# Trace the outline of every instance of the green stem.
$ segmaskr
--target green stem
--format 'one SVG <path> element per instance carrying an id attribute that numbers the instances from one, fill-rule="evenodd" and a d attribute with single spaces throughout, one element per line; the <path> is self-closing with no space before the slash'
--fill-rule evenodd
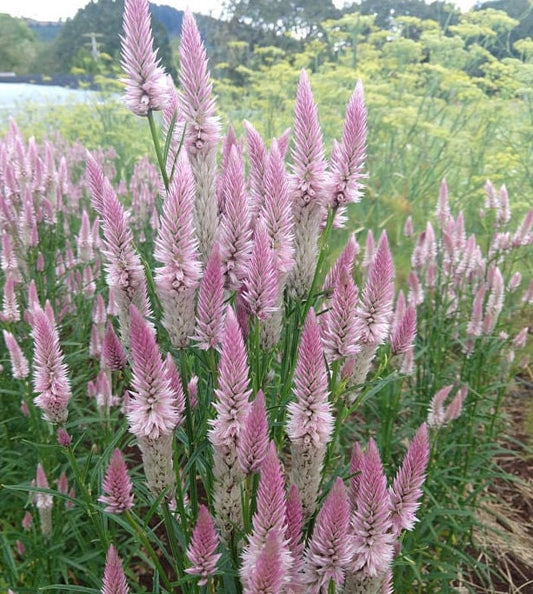
<path id="1" fill-rule="evenodd" d="M 143 530 L 129 509 L 125 511 L 124 516 L 145 548 L 161 579 L 170 593 L 174 590 L 166 574 L 156 553 Z"/>
<path id="2" fill-rule="evenodd" d="M 156 126 L 152 110 L 148 110 L 148 119 L 150 130 L 159 167 L 160 171 L 164 184 L 166 190 L 168 191 L 170 185 L 161 149 L 158 132 Z"/>

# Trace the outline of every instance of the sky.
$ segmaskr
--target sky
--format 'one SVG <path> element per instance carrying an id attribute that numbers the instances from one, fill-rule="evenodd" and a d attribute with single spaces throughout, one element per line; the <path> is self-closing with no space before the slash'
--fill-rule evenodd
<path id="1" fill-rule="evenodd" d="M 7 13 L 13 16 L 31 18 L 42 21 L 56 21 L 73 17 L 79 8 L 83 7 L 89 2 L 85 0 L 0 0 L 0 13 Z M 168 5 L 180 10 L 184 9 L 188 6 L 195 12 L 216 16 L 222 0 L 153 0 L 157 4 Z M 463 10 L 467 10 L 474 5 L 475 0 L 451 0 Z M 335 4 L 340 5 L 344 4 L 343 0 L 335 0 Z"/>

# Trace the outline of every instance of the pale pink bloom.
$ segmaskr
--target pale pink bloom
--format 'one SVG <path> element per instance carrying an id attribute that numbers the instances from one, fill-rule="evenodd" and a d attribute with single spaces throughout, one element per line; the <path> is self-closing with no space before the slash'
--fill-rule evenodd
<path id="1" fill-rule="evenodd" d="M 333 288 L 333 293 L 329 302 L 329 308 L 321 317 L 321 332 L 323 340 L 324 351 L 329 362 L 339 360 L 355 354 L 359 351 L 358 341 L 360 337 L 360 330 L 357 319 L 358 303 L 358 289 L 347 267 L 337 275 L 336 284 Z"/>
<path id="2" fill-rule="evenodd" d="M 196 315 L 196 326 L 193 338 L 200 349 L 206 350 L 210 348 L 216 349 L 222 338 L 224 322 L 223 316 L 224 302 L 224 280 L 218 244 L 216 243 L 213 247 L 205 268 L 198 295 Z"/>
<path id="3" fill-rule="evenodd" d="M 265 405 L 265 400 L 263 392 L 259 390 L 256 395 L 245 422 L 243 430 L 237 443 L 237 452 L 239 463 L 244 474 L 248 474 L 258 471 L 266 454 L 269 441 L 268 438 L 268 422 Z"/>
<path id="4" fill-rule="evenodd" d="M 416 336 L 417 328 L 417 318 L 416 309 L 413 305 L 409 305 L 397 326 L 391 334 L 390 342 L 391 346 L 391 352 L 396 355 L 401 354 L 405 354 L 412 346 Z"/>
<path id="5" fill-rule="evenodd" d="M 429 427 L 436 428 L 443 426 L 445 423 L 445 416 L 444 403 L 453 388 L 453 385 L 447 385 L 436 392 L 431 401 L 428 411 L 427 423 Z"/>
<path id="6" fill-rule="evenodd" d="M 192 567 L 185 569 L 186 573 L 202 578 L 198 582 L 199 587 L 207 584 L 208 580 L 211 576 L 215 575 L 217 570 L 216 566 L 221 554 L 216 553 L 218 545 L 218 539 L 213 520 L 207 508 L 203 505 L 201 505 L 198 512 L 197 522 L 193 530 L 189 544 L 186 551 L 186 555 Z"/>
<path id="7" fill-rule="evenodd" d="M 120 449 L 115 449 L 112 456 L 105 475 L 102 485 L 102 490 L 105 494 L 99 497 L 98 501 L 106 505 L 105 510 L 107 513 L 119 514 L 133 507 L 133 486 L 129 477 L 127 467 Z"/>
<path id="8" fill-rule="evenodd" d="M 250 314 L 262 322 L 276 310 L 276 306 L 278 299 L 278 270 L 274 253 L 270 246 L 271 242 L 266 225 L 261 219 L 255 229 L 252 253 L 248 264 L 246 276 L 243 280 L 242 297 Z"/>
<path id="9" fill-rule="evenodd" d="M 321 130 L 318 119 L 317 108 L 313 97 L 309 80 L 306 73 L 302 71 L 300 77 L 296 96 L 294 124 L 293 172 L 290 179 L 290 190 L 294 228 L 294 256 L 295 264 L 289 275 L 288 284 L 291 295 L 300 299 L 304 297 L 310 289 L 314 275 L 318 250 L 317 244 L 322 213 L 326 202 L 325 183 L 326 164 Z"/>
<path id="10" fill-rule="evenodd" d="M 1 263 L 1 267 L 7 277 L 10 273 L 16 282 L 21 279 L 18 260 L 13 247 L 11 238 L 6 229 L 2 229 L 2 249 L 0 253 Z"/>
<path id="11" fill-rule="evenodd" d="M 370 266 L 374 259 L 376 251 L 375 239 L 372 231 L 369 229 L 367 232 L 365 243 L 365 249 L 363 259 L 361 265 L 364 271 L 366 272 Z"/>
<path id="12" fill-rule="evenodd" d="M 40 251 L 37 256 L 37 258 L 35 266 L 36 272 L 43 272 L 45 268 L 45 264 L 44 255 Z"/>
<path id="13" fill-rule="evenodd" d="M 266 159 L 264 177 L 264 199 L 262 207 L 259 212 L 266 225 L 274 258 L 275 267 L 280 275 L 288 273 L 294 265 L 293 225 L 287 176 L 282 156 L 276 140 L 274 140 Z"/>
<path id="14" fill-rule="evenodd" d="M 430 222 L 428 222 L 424 231 L 420 234 L 411 258 L 411 263 L 412 267 L 419 270 L 435 263 L 437 249 L 435 235 L 433 228 Z"/>
<path id="15" fill-rule="evenodd" d="M 509 281 L 507 288 L 509 292 L 514 292 L 518 288 L 521 283 L 522 279 L 522 275 L 519 271 L 515 271 L 517 272 L 514 272 Z"/>
<path id="16" fill-rule="evenodd" d="M 45 309 L 33 309 L 32 334 L 34 343 L 33 380 L 34 391 L 39 394 L 34 400 L 35 405 L 42 409 L 44 419 L 53 423 L 64 424 L 69 416 L 67 406 L 71 396 L 70 384 L 67 375 L 67 368 L 63 361 L 63 355 L 60 348 L 58 332 L 53 317 L 53 313 L 48 303 Z"/>
<path id="17" fill-rule="evenodd" d="M 285 591 L 284 586 L 286 579 L 286 572 L 284 568 L 283 549 L 280 536 L 278 531 L 274 529 L 268 532 L 266 536 L 264 545 L 259 553 L 254 565 L 242 579 L 244 583 L 243 594 L 281 594 Z"/>
<path id="18" fill-rule="evenodd" d="M 451 218 L 451 215 L 448 198 L 448 189 L 447 184 L 445 178 L 441 182 L 438 201 L 437 206 L 437 219 L 441 230 L 446 228 Z"/>
<path id="19" fill-rule="evenodd" d="M 357 307 L 357 311 L 359 343 L 370 345 L 378 345 L 383 343 L 388 336 L 394 295 L 394 267 L 386 233 L 384 231 L 380 238 L 374 259 L 368 270 L 368 276 Z"/>
<path id="20" fill-rule="evenodd" d="M 251 393 L 249 388 L 247 356 L 243 338 L 233 308 L 227 308 L 224 335 L 218 369 L 218 385 L 215 391 L 215 398 L 214 406 L 217 413 L 216 418 L 210 421 L 212 427 L 209 432 L 209 439 L 215 448 L 226 446 L 234 447 L 248 415 L 250 407 L 248 400 Z"/>
<path id="21" fill-rule="evenodd" d="M 498 318 L 503 306 L 505 296 L 504 291 L 504 281 L 500 268 L 496 267 L 489 270 L 488 278 L 490 290 L 485 309 L 485 316 L 483 322 L 483 333 L 487 335 L 492 333 L 497 323 Z"/>
<path id="22" fill-rule="evenodd" d="M 0 319 L 2 322 L 13 323 L 19 321 L 21 317 L 20 315 L 20 311 L 15 292 L 15 280 L 12 273 L 8 273 L 4 284 L 3 303 L 3 310 L 0 314 Z"/>
<path id="23" fill-rule="evenodd" d="M 91 328 L 89 347 L 89 356 L 93 358 L 97 359 L 101 356 L 102 341 L 98 327 L 94 323 Z"/>
<path id="24" fill-rule="evenodd" d="M 59 444 L 63 447 L 69 447 L 72 441 L 71 437 L 65 429 L 61 427 L 59 427 L 57 433 L 57 440 Z"/>
<path id="25" fill-rule="evenodd" d="M 230 125 L 226 134 L 223 140 L 222 149 L 222 153 L 220 165 L 220 170 L 225 171 L 227 167 L 230 154 L 233 147 L 235 147 L 242 156 L 242 145 L 237 138 L 233 126 Z M 217 202 L 219 215 L 225 211 L 225 207 L 223 191 L 223 175 L 219 175 L 217 178 Z"/>
<path id="26" fill-rule="evenodd" d="M 149 10 L 148 0 L 125 0 L 124 6 L 122 46 L 121 51 L 121 64 L 127 77 L 121 80 L 126 84 L 125 104 L 135 115 L 146 116 L 151 110 L 162 110 L 168 101 L 168 87 L 164 70 L 159 64 L 156 52 L 153 48 L 153 42 Z"/>
<path id="27" fill-rule="evenodd" d="M 219 124 L 218 119 L 215 115 L 215 102 L 212 92 L 212 86 L 207 64 L 207 55 L 192 13 L 187 9 L 183 17 L 180 46 L 180 69 L 181 103 L 186 124 L 186 148 L 191 153 L 204 153 L 217 147 L 219 139 Z"/>
<path id="28" fill-rule="evenodd" d="M 228 164 L 223 179 L 222 191 L 224 198 L 225 210 L 221 218 L 218 236 L 220 255 L 226 279 L 226 286 L 232 290 L 237 290 L 240 286 L 248 271 L 248 265 L 252 249 L 252 236 L 250 214 L 248 206 L 244 173 L 244 163 L 241 156 L 236 148 L 232 147 L 228 160 Z"/>
<path id="29" fill-rule="evenodd" d="M 121 561 L 117 554 L 113 545 L 110 545 L 107 554 L 102 586 L 101 594 L 129 594 L 129 588 L 122 567 Z"/>
<path id="30" fill-rule="evenodd" d="M 459 417 L 462 411 L 462 406 L 468 392 L 468 388 L 464 386 L 459 389 L 454 397 L 450 403 L 445 410 L 444 421 L 446 423 Z"/>
<path id="31" fill-rule="evenodd" d="M 177 367 L 171 354 L 168 352 L 165 361 L 165 366 L 169 381 L 174 394 L 174 406 L 177 416 L 176 426 L 178 426 L 182 423 L 186 405 L 185 402 L 185 394 L 180 376 Z"/>
<path id="32" fill-rule="evenodd" d="M 350 503 L 351 510 L 355 511 L 356 509 L 362 470 L 364 461 L 364 455 L 360 443 L 356 442 L 353 447 L 350 462 L 350 485 L 348 494 Z"/>
<path id="33" fill-rule="evenodd" d="M 340 275 L 346 274 L 352 277 L 355 258 L 359 251 L 359 246 L 356 241 L 355 234 L 351 234 L 349 239 L 340 255 L 328 273 L 324 282 L 322 290 L 327 294 L 332 292 L 338 281 Z"/>
<path id="34" fill-rule="evenodd" d="M 421 487 L 425 480 L 429 456 L 429 448 L 428 433 L 426 424 L 422 424 L 409 446 L 401 466 L 396 475 L 392 487 L 388 488 L 392 507 L 392 513 L 391 517 L 393 534 L 399 535 L 402 530 L 412 530 L 417 519 L 415 514 L 420 506 L 420 500 L 422 493 Z"/>
<path id="35" fill-rule="evenodd" d="M 485 198 L 484 207 L 487 209 L 494 209 L 498 208 L 498 198 L 496 190 L 488 178 L 484 186 L 485 194 Z"/>
<path id="36" fill-rule="evenodd" d="M 483 284 L 476 292 L 473 302 L 471 316 L 467 326 L 467 335 L 474 337 L 481 336 L 483 327 L 483 304 L 486 291 L 486 288 Z"/>
<path id="37" fill-rule="evenodd" d="M 393 556 L 393 538 L 390 531 L 391 525 L 391 504 L 381 460 L 375 442 L 371 438 L 364 456 L 356 501 L 356 508 L 352 520 L 352 530 L 354 537 L 354 546 L 355 552 L 350 568 L 350 572 L 361 571 L 365 576 L 375 577 L 383 574 L 389 569 Z"/>
<path id="38" fill-rule="evenodd" d="M 413 221 L 411 215 L 409 215 L 406 220 L 403 231 L 405 237 L 412 237 L 414 233 Z"/>
<path id="39" fill-rule="evenodd" d="M 81 220 L 81 224 L 79 233 L 76 238 L 78 260 L 81 262 L 88 263 L 92 261 L 94 257 L 94 252 L 93 237 L 91 231 L 91 226 L 88 213 L 84 208 L 83 210 Z"/>
<path id="40" fill-rule="evenodd" d="M 67 494 L 69 490 L 68 480 L 65 472 L 63 471 L 62 471 L 58 480 L 57 481 L 57 488 L 59 493 L 63 494 Z"/>
<path id="41" fill-rule="evenodd" d="M 250 201 L 250 209 L 252 216 L 252 222 L 263 207 L 265 196 L 265 170 L 267 159 L 267 152 L 264 141 L 259 133 L 250 122 L 243 120 L 246 136 L 249 164 L 250 168 L 249 173 Z"/>
<path id="42" fill-rule="evenodd" d="M 333 207 L 343 206 L 349 203 L 359 202 L 362 188 L 362 180 L 365 176 L 362 171 L 366 154 L 366 133 L 367 115 L 364 100 L 363 85 L 359 79 L 347 106 L 341 142 L 334 144 L 330 160 L 328 184 L 328 196 Z"/>
<path id="43" fill-rule="evenodd" d="M 526 346 L 528 331 L 529 333 L 529 329 L 528 327 L 524 327 L 514 338 L 512 342 L 513 346 L 516 348 L 523 348 Z"/>
<path id="44" fill-rule="evenodd" d="M 349 566 L 354 552 L 351 536 L 349 532 L 350 518 L 350 510 L 345 487 L 341 478 L 337 478 L 319 512 L 314 525 L 313 532 L 305 554 L 305 560 L 304 579 L 310 593 L 318 593 L 326 591 L 331 579 L 336 585 L 340 590 L 344 582 L 346 570 Z"/>
<path id="45" fill-rule="evenodd" d="M 36 491 L 34 497 L 34 501 L 39 513 L 42 534 L 46 537 L 50 537 L 52 532 L 52 517 L 53 497 L 48 493 Z M 35 483 L 38 489 L 50 489 L 48 481 L 42 465 L 39 463 L 37 467 Z"/>
<path id="46" fill-rule="evenodd" d="M 164 435 L 171 435 L 178 420 L 178 416 L 175 406 L 175 397 L 152 329 L 133 305 L 130 309 L 131 327 L 132 385 L 132 398 L 129 403 L 127 414 L 131 432 L 137 436 L 155 440 Z"/>
<path id="47" fill-rule="evenodd" d="M 31 527 L 33 523 L 33 518 L 31 512 L 27 511 L 26 511 L 23 518 L 21 523 L 22 527 L 25 531 L 28 531 Z"/>
<path id="48" fill-rule="evenodd" d="M 245 586 L 265 546 L 268 533 L 276 532 L 278 542 L 280 547 L 279 554 L 282 561 L 280 570 L 285 578 L 291 565 L 292 559 L 284 536 L 287 528 L 285 496 L 283 473 L 274 442 L 270 442 L 267 453 L 260 468 L 260 479 L 256 499 L 256 511 L 253 516 L 252 523 L 252 531 L 248 539 L 248 544 L 243 551 L 240 572 L 241 578 Z"/>
<path id="49" fill-rule="evenodd" d="M 521 224 L 513 237 L 512 242 L 514 247 L 530 245 L 533 241 L 533 236 L 531 231 L 533 224 L 533 209 L 530 209 L 526 214 Z"/>
<path id="50" fill-rule="evenodd" d="M 24 417 L 25 416 L 27 419 L 30 415 L 30 411 L 28 405 L 25 400 L 21 400 L 20 406 L 20 410 Z M 0 373 L 3 372 L 3 367 L 1 371 Z"/>
<path id="51" fill-rule="evenodd" d="M 8 350 L 12 371 L 12 375 L 14 379 L 25 379 L 29 374 L 29 364 L 27 359 L 23 353 L 15 338 L 11 333 L 4 329 L 3 334 L 5 343 Z"/>
<path id="52" fill-rule="evenodd" d="M 191 376 L 191 378 L 187 386 L 187 392 L 189 400 L 189 404 L 191 408 L 195 408 L 198 404 L 198 381 L 199 379 L 197 375 Z"/>
<path id="53" fill-rule="evenodd" d="M 101 353 L 103 366 L 113 371 L 121 370 L 125 368 L 127 363 L 127 358 L 121 343 L 115 332 L 111 322 L 108 322 L 103 339 Z"/>
<path id="54" fill-rule="evenodd" d="M 506 224 L 510 221 L 511 217 L 511 212 L 510 210 L 508 193 L 505 185 L 502 185 L 498 194 L 497 199 L 497 209 L 496 213 L 497 217 L 497 223 L 502 224 Z"/>
<path id="55" fill-rule="evenodd" d="M 415 271 L 411 270 L 408 276 L 408 282 L 409 290 L 407 302 L 415 306 L 422 304 L 424 300 L 424 292 L 418 277 Z"/>
<path id="56" fill-rule="evenodd" d="M 164 141 L 169 147 L 166 164 L 166 170 L 169 180 L 172 181 L 175 171 L 175 167 L 179 153 L 184 131 L 184 116 L 179 101 L 178 94 L 171 76 L 166 78 L 168 86 L 168 101 L 162 113 L 162 134 Z M 167 137 L 171 134 L 170 139 Z"/>
<path id="57" fill-rule="evenodd" d="M 286 515 L 287 527 L 285 535 L 286 540 L 293 559 L 293 563 L 289 570 L 289 576 L 287 584 L 287 590 L 295 594 L 306 592 L 303 582 L 303 576 L 302 572 L 304 563 L 303 554 L 304 549 L 303 534 L 304 519 L 302 505 L 297 486 L 293 484 L 288 491 L 286 499 Z"/>

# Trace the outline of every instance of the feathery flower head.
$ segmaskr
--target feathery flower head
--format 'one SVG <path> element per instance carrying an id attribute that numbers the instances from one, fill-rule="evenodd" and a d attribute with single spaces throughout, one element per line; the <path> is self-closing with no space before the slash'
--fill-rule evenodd
<path id="1" fill-rule="evenodd" d="M 268 445 L 268 421 L 266 411 L 264 394 L 260 389 L 256 395 L 245 422 L 243 430 L 237 443 L 237 454 L 241 468 L 244 474 L 247 474 L 258 471 L 263 461 L 267 451 Z"/>
<path id="2" fill-rule="evenodd" d="M 249 313 L 262 321 L 275 311 L 278 294 L 278 271 L 274 253 L 270 246 L 270 239 L 265 222 L 261 219 L 255 229 L 252 252 L 248 265 L 246 276 L 243 281 L 242 297 L 247 305 Z"/>
<path id="3" fill-rule="evenodd" d="M 255 563 L 243 578 L 244 584 L 243 594 L 282 594 L 286 573 L 284 566 L 283 549 L 282 541 L 278 530 L 273 529 L 266 535 L 264 545 L 259 553 Z"/>
<path id="4" fill-rule="evenodd" d="M 392 353 L 396 355 L 406 353 L 411 348 L 416 336 L 417 328 L 417 318 L 416 309 L 413 305 L 409 305 L 406 309 L 401 319 L 401 320 L 392 332 L 390 341 Z"/>
<path id="5" fill-rule="evenodd" d="M 3 310 L 0 314 L 0 321 L 4 322 L 13 323 L 20 320 L 20 311 L 15 292 L 15 279 L 12 273 L 8 273 L 4 284 L 3 301 Z"/>
<path id="6" fill-rule="evenodd" d="M 368 275 L 357 309 L 359 342 L 370 345 L 378 345 L 384 342 L 387 337 L 392 313 L 392 307 L 394 295 L 394 266 L 386 233 L 382 232 L 374 258 L 369 268 Z"/>
<path id="7" fill-rule="evenodd" d="M 67 375 L 67 368 L 63 361 L 63 356 L 60 348 L 58 332 L 54 320 L 53 313 L 48 303 L 46 309 L 37 308 L 33 309 L 32 334 L 34 342 L 33 379 L 34 391 L 40 393 L 34 400 L 35 405 L 42 409 L 44 419 L 50 422 L 62 424 L 66 422 L 68 415 L 67 406 L 71 396 L 70 384 Z"/>
<path id="8" fill-rule="evenodd" d="M 296 400 L 288 404 L 287 425 L 287 434 L 291 442 L 312 445 L 316 447 L 325 446 L 329 441 L 333 427 L 333 419 L 328 400 L 328 381 L 326 367 L 323 356 L 323 348 L 315 312 L 310 308 L 304 327 L 298 352 L 298 359 L 294 375 L 294 386 L 293 390 Z"/>
<path id="9" fill-rule="evenodd" d="M 204 154 L 215 149 L 219 139 L 219 124 L 218 119 L 215 115 L 215 105 L 207 62 L 207 55 L 194 18 L 191 12 L 187 9 L 184 14 L 182 24 L 180 47 L 180 70 L 181 102 L 186 123 L 186 143 L 187 151 L 191 154 Z"/>
<path id="10" fill-rule="evenodd" d="M 245 129 L 250 169 L 249 173 L 250 199 L 250 208 L 254 216 L 261 210 L 265 196 L 264 178 L 267 159 L 267 152 L 265 144 L 261 136 L 249 121 L 244 120 L 243 124 Z"/>
<path id="11" fill-rule="evenodd" d="M 323 285 L 323 290 L 326 294 L 332 292 L 338 281 L 340 275 L 344 274 L 352 276 L 355 259 L 359 250 L 359 246 L 356 241 L 355 234 L 352 233 L 342 252 L 333 265 L 327 275 Z"/>
<path id="12" fill-rule="evenodd" d="M 462 409 L 463 403 L 468 393 L 468 386 L 464 386 L 459 389 L 454 397 L 447 407 L 444 414 L 444 422 L 447 423 L 452 420 L 456 419 L 460 416 Z"/>
<path id="13" fill-rule="evenodd" d="M 12 375 L 14 379 L 25 379 L 29 374 L 29 364 L 13 334 L 4 329 L 3 332 L 4 340 L 9 353 L 12 371 Z"/>
<path id="14" fill-rule="evenodd" d="M 99 497 L 98 501 L 106 505 L 105 510 L 107 513 L 119 514 L 133 507 L 133 486 L 129 477 L 127 467 L 121 451 L 117 447 L 114 451 L 107 469 L 102 485 L 102 489 L 105 494 Z"/>
<path id="15" fill-rule="evenodd" d="M 446 180 L 442 179 L 440 186 L 439 196 L 438 198 L 436 214 L 440 229 L 442 230 L 446 228 L 451 219 L 451 213 L 449 205 L 448 193 L 448 189 Z"/>
<path id="16" fill-rule="evenodd" d="M 70 435 L 68 433 L 63 427 L 59 427 L 57 433 L 57 440 L 59 444 L 63 447 L 68 447 L 71 445 L 72 439 Z"/>
<path id="17" fill-rule="evenodd" d="M 198 512 L 197 524 L 193 530 L 190 542 L 186 552 L 187 557 L 192 567 L 185 569 L 186 573 L 197 576 L 201 578 L 198 582 L 199 587 L 207 584 L 208 578 L 216 574 L 216 566 L 221 554 L 216 553 L 218 545 L 218 539 L 213 520 L 207 508 L 203 505 L 201 505 Z"/>
<path id="18" fill-rule="evenodd" d="M 330 161 L 330 172 L 328 182 L 328 195 L 333 207 L 359 202 L 360 198 L 362 185 L 361 181 L 365 176 L 362 171 L 366 154 L 366 135 L 367 115 L 364 103 L 364 95 L 362 83 L 359 79 L 348 103 L 341 142 L 334 144 Z"/>
<path id="19" fill-rule="evenodd" d="M 129 594 L 129 588 L 122 567 L 121 561 L 117 554 L 113 545 L 111 544 L 108 550 L 107 554 L 102 586 L 101 594 Z"/>
<path id="20" fill-rule="evenodd" d="M 429 441 L 427 427 L 424 422 L 418 430 L 409 446 L 404 459 L 389 490 L 392 508 L 391 517 L 393 534 L 399 535 L 402 529 L 412 530 L 417 519 L 416 513 L 420 505 L 420 498 L 422 494 L 421 487 L 425 479 L 427 466 L 429 458 Z"/>
<path id="21" fill-rule="evenodd" d="M 215 392 L 216 400 L 214 404 L 217 415 L 215 419 L 211 421 L 212 428 L 209 432 L 209 439 L 215 447 L 227 446 L 234 447 L 248 415 L 250 405 L 248 401 L 251 391 L 248 387 L 248 366 L 245 346 L 240 327 L 233 309 L 229 306 L 227 310 L 219 366 L 218 386 Z"/>
<path id="22" fill-rule="evenodd" d="M 126 75 L 123 81 L 126 85 L 125 104 L 135 115 L 146 116 L 152 110 L 162 110 L 168 102 L 168 85 L 164 70 L 160 65 L 153 47 L 153 43 L 148 0 L 125 0 L 124 6 L 122 46 L 121 51 L 122 58 L 121 63 Z"/>
<path id="23" fill-rule="evenodd" d="M 175 397 L 152 329 L 133 304 L 130 308 L 131 329 L 132 381 L 133 389 L 132 393 L 133 397 L 129 402 L 127 414 L 131 432 L 138 436 L 154 440 L 163 435 L 171 435 L 178 421 L 178 416 L 175 406 Z"/>
<path id="24" fill-rule="evenodd" d="M 165 360 L 165 366 L 169 381 L 170 381 L 170 385 L 174 393 L 174 405 L 178 419 L 176 425 L 178 426 L 183 420 L 183 416 L 185 409 L 185 394 L 181 378 L 174 360 L 171 354 L 167 353 Z"/>
<path id="25" fill-rule="evenodd" d="M 224 305 L 224 279 L 218 243 L 215 243 L 205 267 L 204 273 L 199 290 L 196 315 L 196 327 L 193 339 L 197 342 L 200 349 L 204 350 L 217 348 L 222 338 L 224 325 L 223 313 Z"/>
<path id="26" fill-rule="evenodd" d="M 337 588 L 341 588 L 344 582 L 346 570 L 349 566 L 353 555 L 352 540 L 349 533 L 350 519 L 350 510 L 345 487 L 341 478 L 337 478 L 318 514 L 305 557 L 305 571 L 304 580 L 313 592 L 325 591 L 331 579 L 336 583 Z"/>
<path id="27" fill-rule="evenodd" d="M 35 503 L 38 508 L 51 508 L 53 505 L 53 499 L 51 494 L 47 493 L 35 492 Z M 36 471 L 36 476 L 35 483 L 38 488 L 43 489 L 50 489 L 48 481 L 42 465 L 38 463 Z"/>
<path id="28" fill-rule="evenodd" d="M 125 368 L 127 363 L 127 359 L 122 345 L 112 326 L 111 322 L 108 321 L 102 343 L 101 355 L 104 366 L 113 371 L 117 371 Z"/>
<path id="29" fill-rule="evenodd" d="M 427 423 L 429 427 L 437 428 L 445 424 L 445 418 L 444 403 L 453 388 L 453 384 L 442 387 L 436 392 L 431 401 L 428 411 Z"/>
<path id="30" fill-rule="evenodd" d="M 377 447 L 373 439 L 370 439 L 363 459 L 356 502 L 356 509 L 352 518 L 352 524 L 355 553 L 350 571 L 360 571 L 367 576 L 374 577 L 385 573 L 391 565 L 393 554 L 392 535 L 390 531 L 391 525 L 391 504 L 383 468 Z"/>

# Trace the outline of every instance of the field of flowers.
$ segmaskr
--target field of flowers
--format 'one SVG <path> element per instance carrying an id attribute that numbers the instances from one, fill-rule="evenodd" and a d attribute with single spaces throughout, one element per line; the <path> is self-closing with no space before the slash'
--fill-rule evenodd
<path id="1" fill-rule="evenodd" d="M 205 51 L 192 14 L 186 12 L 180 43 L 180 74 L 176 89 L 156 60 L 146 0 L 125 0 L 123 54 L 130 137 L 108 129 L 104 149 L 52 135 L 27 138 L 13 119 L 0 143 L 1 324 L 0 449 L 0 590 L 21 594 L 39 591 L 123 594 L 130 592 L 363 593 L 477 591 L 490 591 L 498 569 L 480 561 L 473 534 L 491 482 L 507 478 L 495 463 L 505 419 L 500 412 L 513 375 L 528 367 L 527 343 L 533 300 L 531 257 L 533 210 L 521 204 L 517 218 L 506 186 L 484 181 L 465 209 L 455 207 L 453 186 L 440 179 L 423 203 L 382 217 L 388 203 L 354 213 L 388 176 L 383 169 L 375 181 L 365 163 L 372 130 L 362 82 L 353 80 L 343 119 L 332 133 L 323 134 L 311 76 L 303 69 L 294 84 L 290 127 L 267 142 L 254 122 L 225 128 L 216 103 Z M 150 140 L 153 154 L 136 159 Z"/>

